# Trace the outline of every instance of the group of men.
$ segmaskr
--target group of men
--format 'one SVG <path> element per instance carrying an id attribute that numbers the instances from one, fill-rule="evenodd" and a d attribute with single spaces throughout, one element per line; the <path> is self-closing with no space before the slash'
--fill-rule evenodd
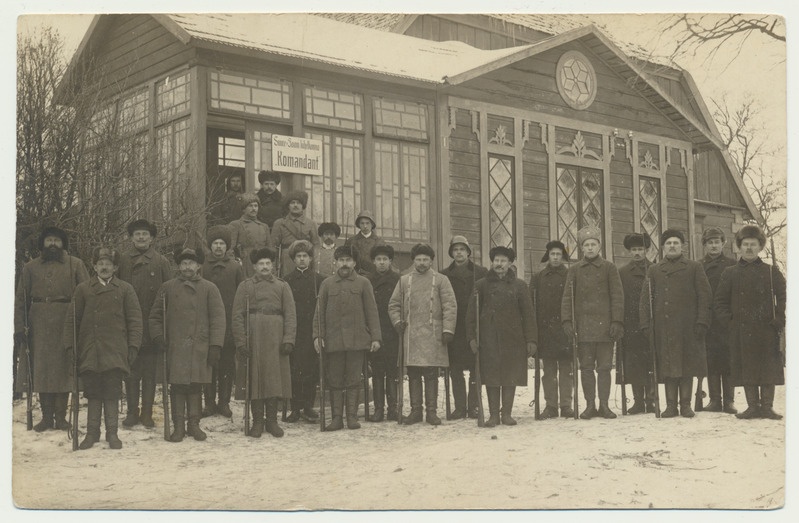
<path id="1" fill-rule="evenodd" d="M 69 255 L 67 233 L 53 226 L 43 230 L 39 240 L 40 256 L 24 265 L 16 293 L 15 342 L 32 350 L 33 390 L 39 393 L 42 417 L 34 430 L 69 429 L 66 413 L 75 360 L 88 404 L 86 436 L 79 447 L 86 450 L 99 441 L 103 410 L 108 446 L 121 449 L 116 421 L 123 380 L 128 411 L 122 425 L 154 427 L 155 384 L 160 373 L 170 385 L 171 441 L 206 438 L 199 419 L 218 414 L 230 418 L 232 394 L 253 412 L 248 437 L 283 436 L 277 414 L 283 405 L 285 422 L 320 422 L 315 406 L 317 387 L 329 393 L 331 417 L 324 430 L 357 429 L 363 382 L 371 374 L 375 408 L 367 420 L 438 424 L 439 369 L 448 369 L 455 403 L 450 419 L 481 417 L 483 384 L 490 412 L 484 426 L 516 425 L 512 412 L 517 386 L 525 386 L 534 357 L 542 360 L 545 407 L 539 418 L 574 417 L 574 378 L 579 370 L 586 405 L 579 418 L 616 418 L 609 401 L 615 347 L 618 383 L 632 386 L 634 402 L 628 413 L 656 412 L 657 386 L 664 383 L 666 405 L 662 417 L 691 416 L 692 378 L 707 376 L 710 400 L 705 410 L 735 413 L 733 386 L 743 386 L 749 407 L 737 417 L 780 419 L 773 409 L 774 386 L 785 383 L 778 336 L 785 323 L 785 280 L 779 270 L 759 259 L 766 240 L 757 226 L 743 226 L 735 236 L 741 258 L 737 262 L 724 256 L 725 235 L 719 228 L 708 228 L 701 237 L 707 255 L 700 264 L 683 256 L 685 237 L 671 228 L 661 235 L 662 262 L 648 261 L 649 237 L 630 233 L 623 243 L 633 259 L 621 269 L 601 257 L 601 231 L 591 226 L 578 231 L 578 244 L 583 257 L 566 268 L 570 253 L 560 241 L 548 242 L 540 271 L 534 273 L 529 286 L 516 275 L 514 249 L 497 245 L 490 250 L 488 270 L 474 263 L 468 238 L 454 235 L 447 250 L 452 264 L 437 272 L 434 251 L 430 245 L 418 244 L 410 252 L 413 265 L 402 276 L 392 268 L 395 250 L 376 234 L 374 216 L 365 210 L 354 220 L 359 233 L 337 247 L 341 229 L 335 222 L 318 226 L 304 214 L 308 194 L 295 191 L 283 199 L 283 215 L 269 223 L 261 221 L 261 200 L 255 195 L 241 195 L 239 220 L 208 228 L 204 247 L 176 252 L 177 275 L 154 246 L 158 228 L 144 219 L 129 223 L 130 248 L 123 252 L 101 245 L 92 254 L 95 275 L 90 278 L 81 260 Z M 403 413 L 403 376 L 408 375 L 409 413 Z M 260 181 L 276 191 L 275 173 L 261 172 Z"/>

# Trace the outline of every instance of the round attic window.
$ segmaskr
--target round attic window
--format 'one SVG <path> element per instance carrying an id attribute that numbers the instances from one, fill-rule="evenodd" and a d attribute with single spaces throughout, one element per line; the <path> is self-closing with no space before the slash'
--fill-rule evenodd
<path id="1" fill-rule="evenodd" d="M 584 55 L 577 51 L 568 51 L 561 56 L 556 69 L 556 80 L 559 93 L 566 103 L 571 107 L 578 110 L 587 109 L 592 103 L 596 95 L 597 87 L 596 74 L 592 65 Z"/>

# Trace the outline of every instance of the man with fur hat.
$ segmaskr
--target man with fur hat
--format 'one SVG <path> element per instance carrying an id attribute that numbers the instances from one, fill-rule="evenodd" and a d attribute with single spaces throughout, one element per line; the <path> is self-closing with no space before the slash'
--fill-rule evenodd
<path id="1" fill-rule="evenodd" d="M 256 193 L 260 204 L 257 218 L 271 229 L 275 221 L 283 216 L 283 209 L 282 194 L 277 188 L 281 180 L 280 174 L 270 170 L 261 170 L 258 175 L 258 181 L 261 186 Z"/>
<path id="2" fill-rule="evenodd" d="M 730 369 L 728 340 L 729 332 L 726 325 L 720 322 L 718 318 L 714 316 L 706 337 L 706 344 L 708 373 L 707 378 L 710 401 L 702 410 L 714 412 L 737 413 L 734 403 L 735 388 L 731 380 Z M 709 227 L 703 231 L 702 242 L 705 253 L 702 263 L 712 291 L 715 294 L 723 271 L 728 267 L 736 265 L 736 261 L 726 256 L 723 251 L 726 239 L 723 231 L 717 227 Z"/>
<path id="3" fill-rule="evenodd" d="M 693 378 L 707 375 L 707 364 L 705 346 L 705 336 L 711 321 L 711 289 L 701 263 L 686 258 L 683 253 L 685 237 L 681 231 L 669 228 L 661 234 L 661 242 L 664 259 L 649 267 L 641 294 L 639 315 L 640 325 L 647 335 L 654 336 L 657 361 L 658 380 L 665 384 L 666 401 L 667 407 L 660 417 L 669 418 L 679 415 L 690 418 L 696 415 L 691 407 Z M 650 309 L 654 319 L 655 331 L 650 333 Z M 679 394 L 679 412 L 677 407 Z"/>
<path id="4" fill-rule="evenodd" d="M 221 197 L 219 202 L 211 208 L 211 216 L 209 220 L 210 225 L 226 224 L 237 219 L 241 216 L 241 202 L 244 194 L 243 181 L 243 172 L 239 171 L 235 171 L 228 175 L 225 181 L 225 194 Z"/>
<path id="5" fill-rule="evenodd" d="M 409 379 L 409 389 L 411 408 L 411 415 L 402 417 L 403 423 L 408 425 L 421 422 L 423 417 L 423 396 L 427 424 L 436 425 L 442 424 L 436 413 L 437 408 L 439 368 L 449 366 L 447 345 L 453 341 L 457 320 L 457 301 L 449 279 L 437 273 L 432 267 L 435 254 L 431 246 L 417 243 L 412 249 L 413 270 L 402 276 L 389 301 L 389 314 L 394 328 L 402 338 L 403 358 Z M 424 397 L 422 393 L 422 380 L 424 376 Z"/>
<path id="6" fill-rule="evenodd" d="M 383 239 L 379 237 L 375 231 L 376 225 L 372 212 L 364 209 L 358 215 L 355 220 L 355 226 L 359 229 L 357 233 L 346 240 L 345 245 L 354 247 L 358 254 L 358 273 L 362 275 L 366 276 L 374 271 L 374 265 L 371 260 L 370 255 L 372 248 L 378 245 L 384 245 L 385 243 Z"/>
<path id="7" fill-rule="evenodd" d="M 562 328 L 561 321 L 561 306 L 568 269 L 563 263 L 569 261 L 568 253 L 564 244 L 556 239 L 546 244 L 545 253 L 541 260 L 546 266 L 532 277 L 530 287 L 537 321 L 538 343 L 537 357 L 541 358 L 543 367 L 542 381 L 546 406 L 540 414 L 541 419 L 557 418 L 559 414 L 558 410 L 560 406 L 560 417 L 571 418 L 575 415 L 572 406 L 573 397 L 572 348 Z"/>
<path id="8" fill-rule="evenodd" d="M 283 437 L 284 431 L 277 423 L 278 401 L 292 398 L 290 356 L 294 349 L 297 325 L 295 304 L 289 284 L 275 276 L 274 270 L 277 254 L 271 247 L 252 251 L 250 260 L 255 268 L 255 274 L 243 282 L 236 291 L 232 315 L 233 333 L 238 355 L 238 368 L 236 384 L 236 399 L 250 399 L 253 421 L 248 437 L 260 438 L 264 430 L 276 438 Z M 247 378 L 244 369 L 249 369 L 249 398 L 245 394 L 245 382 Z"/>
<path id="9" fill-rule="evenodd" d="M 210 253 L 203 263 L 202 270 L 203 277 L 218 287 L 225 308 L 226 318 L 226 327 L 225 338 L 218 366 L 212 369 L 211 384 L 204 386 L 205 406 L 203 413 L 204 417 L 218 413 L 225 417 L 230 418 L 232 414 L 229 404 L 236 370 L 235 363 L 235 344 L 233 339 L 231 318 L 234 296 L 239 285 L 244 279 L 243 267 L 235 260 L 231 248 L 231 236 L 229 226 L 219 225 L 207 229 L 207 243 Z"/>
<path id="10" fill-rule="evenodd" d="M 350 247 L 340 246 L 335 251 L 337 270 L 336 274 L 324 280 L 319 291 L 318 304 L 313 323 L 314 346 L 317 352 L 324 351 L 325 381 L 330 390 L 332 421 L 324 430 L 333 431 L 342 430 L 345 398 L 346 394 L 346 416 L 348 429 L 359 429 L 358 410 L 360 385 L 367 351 L 375 352 L 380 349 L 382 333 L 373 290 L 369 280 L 355 273 L 356 255 Z"/>
<path id="11" fill-rule="evenodd" d="M 39 236 L 38 247 L 41 254 L 23 266 L 15 297 L 15 338 L 17 344 L 28 343 L 32 357 L 33 383 L 31 389 L 39 394 L 42 420 L 33 427 L 38 433 L 48 429 L 69 430 L 71 425 L 66 419 L 69 392 L 72 388 L 72 361 L 64 351 L 61 339 L 65 316 L 76 287 L 89 277 L 84 264 L 81 260 L 68 254 L 69 243 L 66 232 L 58 227 L 45 227 Z"/>
<path id="12" fill-rule="evenodd" d="M 167 375 L 171 390 L 172 414 L 175 425 L 170 441 L 181 442 L 187 434 L 199 441 L 206 440 L 206 435 L 199 425 L 202 407 L 202 386 L 211 383 L 212 368 L 219 364 L 226 331 L 225 307 L 217 286 L 201 277 L 200 271 L 204 258 L 202 249 L 185 248 L 175 258 L 179 275 L 161 285 L 149 316 L 149 325 L 152 342 L 155 346 L 167 351 Z"/>
<path id="13" fill-rule="evenodd" d="M 610 372 L 612 367 L 614 342 L 620 340 L 624 334 L 624 295 L 618 271 L 614 264 L 603 259 L 601 253 L 601 232 L 597 227 L 589 226 L 578 230 L 578 242 L 584 258 L 572 264 L 568 271 L 561 306 L 562 327 L 570 340 L 577 334 L 579 364 L 586 408 L 580 415 L 581 420 L 600 416 L 609 419 L 617 418 L 608 405 L 611 386 Z M 599 409 L 595 408 L 597 392 L 599 397 Z"/>
<path id="14" fill-rule="evenodd" d="M 468 337 L 471 350 L 480 358 L 481 379 L 486 388 L 489 406 L 489 418 L 485 423 L 485 427 L 493 427 L 501 423 L 508 426 L 516 425 L 516 420 L 511 416 L 517 386 L 527 386 L 527 359 L 535 356 L 537 351 L 537 325 L 528 287 L 524 281 L 517 278 L 511 265 L 515 260 L 515 250 L 504 246 L 495 246 L 490 250 L 491 268 L 485 278 L 476 282 L 467 313 Z M 476 300 L 480 300 L 480 318 L 477 317 Z M 477 325 L 478 321 L 480 340 L 477 339 Z"/>
<path id="15" fill-rule="evenodd" d="M 241 259 L 245 277 L 251 277 L 255 272 L 249 256 L 252 251 L 272 246 L 272 242 L 269 227 L 258 219 L 259 203 L 257 196 L 253 194 L 246 194 L 242 196 L 241 219 L 230 222 L 231 240 L 230 248 L 235 249 Z"/>
<path id="16" fill-rule="evenodd" d="M 86 438 L 78 445 L 81 450 L 90 448 L 99 441 L 101 418 L 105 410 L 106 439 L 111 449 L 122 449 L 122 443 L 118 436 L 118 403 L 122 393 L 122 381 L 136 358 L 141 342 L 143 326 L 140 305 L 134 289 L 129 283 L 114 277 L 119 265 L 119 253 L 108 247 L 96 247 L 92 256 L 96 276 L 76 286 L 74 298 L 64 323 L 63 343 L 72 358 L 72 350 L 76 351 L 79 373 L 88 402 Z M 77 334 L 72 327 L 77 325 Z M 78 347 L 73 346 L 76 338 Z"/>
<path id="17" fill-rule="evenodd" d="M 624 247 L 632 256 L 631 262 L 618 269 L 624 293 L 624 335 L 617 346 L 621 347 L 623 378 L 617 371 L 617 381 L 623 388 L 629 383 L 632 388 L 634 403 L 627 413 L 633 415 L 646 412 L 655 413 L 654 392 L 655 383 L 651 374 L 652 364 L 648 337 L 640 330 L 639 306 L 641 292 L 648 268 L 652 265 L 646 254 L 651 245 L 651 240 L 647 233 L 630 233 L 624 238 Z"/>
<path id="18" fill-rule="evenodd" d="M 128 224 L 127 230 L 132 246 L 120 255 L 117 275 L 119 279 L 131 284 L 138 298 L 143 320 L 143 330 L 141 346 L 136 359 L 131 366 L 129 375 L 124 379 L 127 410 L 127 415 L 122 424 L 126 427 L 133 427 L 139 423 L 148 428 L 153 428 L 155 424 L 152 415 L 160 357 L 152 343 L 147 321 L 158 290 L 162 284 L 173 277 L 173 271 L 168 260 L 157 251 L 153 243 L 158 231 L 155 225 L 144 219 L 138 219 Z M 139 408 L 141 394 L 141 412 Z"/>
<path id="19" fill-rule="evenodd" d="M 316 388 L 319 378 L 319 361 L 313 345 L 313 321 L 319 289 L 324 278 L 312 269 L 315 253 L 313 246 L 307 240 L 296 240 L 289 249 L 289 254 L 295 265 L 295 269 L 284 278 L 291 289 L 296 309 L 297 332 L 295 346 L 290 358 L 292 391 L 291 412 L 286 421 L 295 422 L 302 418 L 310 422 L 318 422 L 318 414 L 313 408 L 316 396 Z"/>
<path id="20" fill-rule="evenodd" d="M 304 191 L 292 191 L 283 199 L 283 208 L 284 216 L 275 221 L 272 230 L 272 243 L 278 251 L 280 257 L 277 275 L 282 277 L 294 270 L 294 263 L 288 253 L 290 245 L 297 240 L 306 240 L 316 248 L 320 244 L 316 223 L 304 214 L 308 200 L 308 194 Z"/>
<path id="21" fill-rule="evenodd" d="M 314 257 L 316 272 L 325 277 L 333 276 L 336 272 L 336 263 L 334 255 L 336 247 L 336 241 L 341 234 L 341 228 L 336 222 L 324 222 L 318 226 L 318 235 L 321 240 L 321 244 L 315 251 L 315 257 Z"/>
<path id="22" fill-rule="evenodd" d="M 733 384 L 743 386 L 747 402 L 747 409 L 736 416 L 741 419 L 761 418 L 777 420 L 783 418 L 773 410 L 775 386 L 784 384 L 784 356 L 780 348 L 780 333 L 785 329 L 786 281 L 778 267 L 766 263 L 758 256 L 766 242 L 765 236 L 758 226 L 746 225 L 737 232 L 736 241 L 741 257 L 737 263 L 723 270 L 715 295 L 714 306 L 716 317 L 729 335 L 729 349 L 730 377 Z"/>
<path id="23" fill-rule="evenodd" d="M 470 298 L 476 281 L 482 279 L 488 273 L 487 269 L 476 264 L 470 259 L 472 252 L 468 241 L 465 236 L 456 235 L 451 238 L 448 253 L 453 262 L 440 272 L 450 280 L 457 302 L 457 318 L 453 341 L 448 346 L 448 355 L 450 367 L 450 375 L 455 407 L 451 414 L 451 419 L 461 419 L 465 417 L 477 418 L 477 409 L 478 393 L 475 372 L 475 357 L 471 350 L 467 341 L 466 328 L 466 315 Z M 465 369 L 469 371 L 469 379 L 468 402 L 464 374 Z"/>

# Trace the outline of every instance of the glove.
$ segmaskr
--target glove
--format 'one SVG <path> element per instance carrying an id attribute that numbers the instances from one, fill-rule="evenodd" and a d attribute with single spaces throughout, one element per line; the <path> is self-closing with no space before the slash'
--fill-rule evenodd
<path id="1" fill-rule="evenodd" d="M 207 358 L 207 364 L 212 367 L 216 368 L 220 360 L 221 356 L 221 346 L 211 345 L 209 348 Z"/>
<path id="2" fill-rule="evenodd" d="M 133 346 L 129 346 L 128 351 L 128 363 L 129 367 L 132 367 L 137 357 L 138 353 L 138 348 Z"/>
<path id="3" fill-rule="evenodd" d="M 471 340 L 469 343 L 471 349 L 474 354 L 477 354 L 478 352 L 478 345 L 477 340 Z"/>
<path id="4" fill-rule="evenodd" d="M 290 355 L 292 352 L 294 348 L 294 344 L 292 343 L 284 343 L 281 345 L 280 354 L 283 355 Z"/>
<path id="5" fill-rule="evenodd" d="M 449 332 L 444 332 L 442 336 L 442 341 L 444 345 L 447 345 L 452 342 L 454 338 L 454 334 Z"/>
<path id="6" fill-rule="evenodd" d="M 535 356 L 537 352 L 537 343 L 535 342 L 528 342 L 527 345 L 527 356 L 531 358 Z"/>
<path id="7" fill-rule="evenodd" d="M 151 345 L 154 353 L 160 353 L 164 352 L 164 337 L 159 335 L 151 339 Z"/>
<path id="8" fill-rule="evenodd" d="M 371 343 L 370 352 L 374 352 L 378 351 L 381 347 L 381 343 L 378 341 L 372 341 Z"/>
<path id="9" fill-rule="evenodd" d="M 624 325 L 620 322 L 612 322 L 610 328 L 610 336 L 613 340 L 617 341 L 621 339 L 624 335 Z"/>
<path id="10" fill-rule="evenodd" d="M 394 328 L 397 332 L 397 333 L 401 335 L 404 331 L 408 324 L 406 321 L 399 321 L 394 324 Z"/>
<path id="11" fill-rule="evenodd" d="M 250 357 L 251 355 L 251 351 L 248 347 L 242 346 L 241 347 L 237 347 L 236 351 L 237 355 L 240 359 L 244 360 Z"/>
<path id="12" fill-rule="evenodd" d="M 20 346 L 27 343 L 27 337 L 24 332 L 18 332 L 14 333 L 14 343 L 18 346 Z"/>
<path id="13" fill-rule="evenodd" d="M 704 340 L 708 329 L 706 325 L 702 324 L 695 324 L 694 329 L 694 334 L 697 341 L 701 341 Z"/>
<path id="14" fill-rule="evenodd" d="M 562 323 L 562 328 L 567 337 L 570 341 L 574 338 L 574 332 L 573 325 L 571 321 L 567 321 Z"/>

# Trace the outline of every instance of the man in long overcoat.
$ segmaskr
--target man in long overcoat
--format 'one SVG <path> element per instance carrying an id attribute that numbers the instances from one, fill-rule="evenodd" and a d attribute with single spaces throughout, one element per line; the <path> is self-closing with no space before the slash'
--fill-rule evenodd
<path id="1" fill-rule="evenodd" d="M 624 238 L 624 247 L 631 253 L 632 260 L 618 270 L 624 292 L 624 336 L 618 343 L 623 374 L 617 371 L 617 382 L 624 387 L 630 383 L 633 393 L 634 403 L 627 413 L 631 415 L 647 412 L 653 413 L 655 409 L 654 398 L 654 383 L 652 377 L 652 363 L 648 338 L 640 329 L 639 309 L 641 292 L 648 268 L 652 265 L 646 255 L 652 241 L 647 233 L 631 233 Z"/>
<path id="2" fill-rule="evenodd" d="M 143 320 L 143 333 L 141 347 L 128 376 L 124 379 L 127 409 L 127 415 L 122 424 L 126 427 L 132 427 L 140 423 L 149 429 L 155 426 L 152 416 L 159 362 L 159 358 L 152 345 L 147 321 L 158 290 L 162 284 L 173 277 L 173 271 L 168 260 L 156 250 L 153 243 L 158 231 L 156 226 L 147 220 L 139 219 L 128 224 L 127 230 L 131 243 L 131 248 L 120 254 L 119 267 L 117 275 L 120 279 L 132 285 L 139 301 Z M 141 411 L 138 410 L 141 393 Z"/>
<path id="3" fill-rule="evenodd" d="M 707 369 L 705 337 L 711 320 L 711 289 L 702 266 L 699 262 L 687 259 L 683 254 L 684 236 L 682 232 L 674 229 L 667 229 L 661 236 L 662 251 L 666 257 L 660 262 L 649 267 L 641 294 L 639 316 L 641 328 L 650 336 L 650 304 L 653 303 L 654 331 L 658 376 L 658 380 L 665 384 L 667 408 L 662 412 L 662 417 L 674 417 L 678 415 L 677 407 L 679 394 L 679 414 L 684 417 L 694 417 L 694 412 L 691 408 L 691 397 L 694 377 L 706 375 Z"/>
<path id="4" fill-rule="evenodd" d="M 152 341 L 159 350 L 167 350 L 167 375 L 171 390 L 172 410 L 175 428 L 169 440 L 173 442 L 181 442 L 187 433 L 198 441 L 206 440 L 206 435 L 199 425 L 202 407 L 202 386 L 211 382 L 212 370 L 219 362 L 226 329 L 225 308 L 217 286 L 201 277 L 200 271 L 204 258 L 201 248 L 196 250 L 188 248 L 178 253 L 175 260 L 178 267 L 178 276 L 164 283 L 160 288 L 149 317 L 149 325 Z"/>
<path id="5" fill-rule="evenodd" d="M 314 342 L 317 352 L 324 351 L 325 379 L 331 393 L 332 422 L 324 429 L 328 431 L 342 430 L 343 426 L 344 395 L 346 390 L 347 429 L 360 429 L 357 419 L 359 389 L 367 351 L 375 352 L 380 349 L 382 333 L 373 290 L 369 280 L 357 274 L 354 268 L 357 261 L 352 257 L 357 255 L 351 247 L 339 246 L 335 252 L 338 269 L 335 275 L 325 279 L 320 289 L 316 314 L 313 324 Z"/>
<path id="6" fill-rule="evenodd" d="M 308 194 L 304 191 L 292 191 L 284 197 L 283 204 L 284 216 L 275 221 L 272 230 L 272 243 L 279 253 L 279 272 L 278 276 L 282 277 L 294 270 L 294 263 L 288 253 L 290 245 L 297 240 L 305 240 L 310 242 L 316 249 L 320 243 L 317 224 L 305 214 L 308 198 Z"/>
<path id="7" fill-rule="evenodd" d="M 255 273 L 250 259 L 250 252 L 272 246 L 272 241 L 268 225 L 258 219 L 259 203 L 257 196 L 248 193 L 243 196 L 241 202 L 241 218 L 229 223 L 231 234 L 231 247 L 237 251 L 241 259 L 245 277 L 250 277 Z"/>
<path id="8" fill-rule="evenodd" d="M 118 403 L 122 393 L 122 379 L 128 374 L 140 347 L 143 329 L 141 311 L 135 291 L 130 284 L 113 276 L 119 265 L 119 252 L 107 247 L 97 247 L 92 254 L 96 276 L 78 285 L 64 324 L 63 343 L 69 352 L 76 350 L 79 373 L 88 403 L 86 436 L 79 446 L 81 450 L 90 448 L 99 441 L 101 417 L 105 411 L 106 440 L 112 449 L 122 449 L 122 443 L 118 436 Z M 77 349 L 74 345 L 73 325 L 77 326 Z"/>
<path id="9" fill-rule="evenodd" d="M 373 214 L 367 210 L 362 210 L 355 219 L 355 225 L 358 230 L 356 234 L 350 237 L 346 240 L 345 245 L 353 247 L 357 253 L 358 259 L 358 273 L 364 276 L 374 272 L 374 265 L 371 260 L 370 255 L 372 248 L 378 245 L 384 245 L 385 241 L 377 235 L 375 231 L 376 225 Z"/>
<path id="10" fill-rule="evenodd" d="M 763 262 L 758 255 L 767 240 L 758 226 L 743 226 L 736 235 L 736 243 L 742 256 L 737 264 L 724 270 L 716 290 L 714 305 L 716 317 L 729 335 L 730 377 L 733 384 L 743 386 L 746 397 L 748 408 L 736 416 L 741 419 L 762 418 L 778 420 L 782 417 L 773 410 L 775 386 L 784 384 L 784 356 L 780 350 L 779 333 L 785 328 L 786 284 L 785 278 L 777 267 Z"/>
<path id="11" fill-rule="evenodd" d="M 486 277 L 475 284 L 475 292 L 471 299 L 467 313 L 467 330 L 470 347 L 480 360 L 481 380 L 486 387 L 490 417 L 485 423 L 485 427 L 493 427 L 501 423 L 505 425 L 517 425 L 512 413 L 516 386 L 527 386 L 527 359 L 535 356 L 537 349 L 537 326 L 529 289 L 524 281 L 517 278 L 511 265 L 515 260 L 515 252 L 511 247 L 498 246 L 491 248 L 489 256 L 493 264 Z M 480 318 L 477 318 L 476 300 L 480 300 Z M 476 339 L 478 320 L 480 340 Z M 500 414 L 500 397 L 501 401 L 501 419 Z"/>
<path id="12" fill-rule="evenodd" d="M 324 278 L 312 269 L 315 253 L 314 247 L 307 240 L 298 240 L 290 246 L 289 253 L 295 264 L 295 270 L 288 274 L 285 280 L 291 289 L 296 308 L 297 333 L 295 346 L 290 358 L 292 391 L 291 412 L 286 421 L 295 422 L 302 418 L 310 422 L 318 422 L 318 414 L 313 408 L 316 396 L 316 386 L 319 380 L 319 361 L 313 345 L 313 321 L 315 313 L 318 293 Z"/>
<path id="13" fill-rule="evenodd" d="M 69 430 L 71 425 L 66 419 L 69 392 L 72 388 L 72 361 L 64 351 L 61 337 L 65 317 L 76 286 L 89 278 L 84 264 L 81 260 L 68 254 L 68 239 L 65 231 L 54 226 L 43 229 L 38 239 L 39 256 L 24 265 L 16 291 L 15 300 L 15 337 L 19 344 L 28 342 L 32 356 L 33 390 L 39 394 L 42 420 L 33 427 L 38 433 L 48 429 Z"/>
<path id="14" fill-rule="evenodd" d="M 216 205 L 211 208 L 211 215 L 208 220 L 209 225 L 223 225 L 238 219 L 241 215 L 241 203 L 244 193 L 242 172 L 233 172 L 225 179 L 225 193 Z"/>
<path id="15" fill-rule="evenodd" d="M 536 356 L 542 359 L 543 369 L 542 381 L 546 406 L 541 413 L 541 419 L 558 418 L 558 407 L 560 407 L 560 417 L 571 418 L 575 415 L 572 407 L 573 395 L 572 348 L 562 328 L 561 319 L 561 305 L 568 268 L 563 263 L 569 261 L 568 253 L 564 244 L 556 239 L 547 243 L 546 252 L 540 262 L 548 264 L 532 278 L 530 288 L 533 298 L 533 306 L 537 319 L 538 348 Z"/>
<path id="16" fill-rule="evenodd" d="M 276 277 L 274 272 L 277 254 L 273 249 L 265 248 L 251 252 L 251 261 L 256 271 L 254 276 L 242 282 L 236 292 L 232 315 L 233 333 L 239 357 L 239 371 L 237 375 L 237 398 L 251 400 L 253 423 L 248 436 L 260 438 L 264 430 L 275 437 L 282 437 L 284 432 L 277 422 L 278 401 L 292 399 L 290 356 L 293 350 L 297 333 L 296 307 L 291 290 L 286 282 Z M 245 382 L 249 378 L 249 391 L 245 391 Z M 243 370 L 248 368 L 249 376 Z"/>
<path id="17" fill-rule="evenodd" d="M 617 418 L 608 405 L 611 386 L 610 372 L 612 367 L 614 342 L 620 340 L 624 334 L 624 295 L 617 267 L 601 257 L 601 230 L 590 225 L 578 231 L 578 243 L 583 253 L 583 259 L 573 264 L 568 271 L 561 307 L 561 315 L 564 331 L 570 340 L 577 334 L 580 369 L 586 408 L 580 415 L 581 420 L 600 416 L 609 419 Z M 599 395 L 599 409 L 596 408 L 595 399 Z M 571 314 L 573 309 L 576 318 Z"/>
<path id="18" fill-rule="evenodd" d="M 441 422 L 437 415 L 438 379 L 439 367 L 449 367 L 447 345 L 453 341 L 457 318 L 457 301 L 449 279 L 437 273 L 431 266 L 436 253 L 428 244 L 417 244 L 412 248 L 413 270 L 402 276 L 389 301 L 389 314 L 395 329 L 402 338 L 402 348 L 409 381 L 411 412 L 409 416 L 402 418 L 404 424 L 414 424 L 422 421 L 422 380 L 424 376 L 424 402 L 426 409 L 426 422 L 438 426 Z"/>
<path id="19" fill-rule="evenodd" d="M 460 419 L 466 417 L 477 418 L 477 410 L 478 393 L 475 373 L 475 356 L 472 352 L 467 341 L 466 324 L 466 316 L 469 302 L 475 282 L 486 276 L 488 270 L 474 263 L 470 258 L 472 253 L 471 248 L 466 237 L 457 235 L 451 239 L 448 252 L 453 261 L 449 266 L 443 269 L 440 273 L 449 279 L 456 297 L 458 314 L 453 341 L 448 345 L 448 354 L 450 366 L 450 377 L 452 385 L 455 407 L 451 414 L 451 419 Z M 469 380 L 468 401 L 464 375 L 465 370 L 469 370 Z"/>
<path id="20" fill-rule="evenodd" d="M 323 222 L 317 229 L 320 240 L 320 245 L 315 247 L 314 266 L 317 273 L 326 278 L 335 274 L 337 269 L 334 255 L 336 248 L 336 241 L 341 234 L 341 228 L 336 222 Z"/>
<path id="21" fill-rule="evenodd" d="M 706 343 L 708 374 L 707 378 L 710 401 L 702 410 L 735 414 L 737 410 L 734 405 L 735 388 L 731 380 L 730 369 L 728 340 L 729 332 L 726 326 L 714 316 L 706 337 Z M 728 267 L 736 265 L 736 261 L 726 256 L 723 251 L 726 239 L 723 231 L 717 227 L 709 227 L 703 231 L 702 238 L 705 254 L 702 263 L 712 291 L 716 291 L 723 271 Z"/>
<path id="22" fill-rule="evenodd" d="M 258 180 L 261 187 L 256 193 L 260 203 L 258 214 L 258 219 L 265 224 L 271 229 L 275 221 L 283 216 L 283 209 L 282 194 L 277 188 L 281 180 L 280 174 L 269 170 L 261 170 L 258 175 Z"/>
<path id="23" fill-rule="evenodd" d="M 244 280 L 244 273 L 241 265 L 236 261 L 231 248 L 231 236 L 229 227 L 222 225 L 210 227 L 207 233 L 207 243 L 210 253 L 203 263 L 202 276 L 218 288 L 224 304 L 226 316 L 226 327 L 225 338 L 218 366 L 212 369 L 211 384 L 204 386 L 205 406 L 202 416 L 210 416 L 218 412 L 223 416 L 229 418 L 233 416 L 229 404 L 236 372 L 235 353 L 235 345 L 233 337 L 231 317 L 234 297 L 239 284 Z"/>

